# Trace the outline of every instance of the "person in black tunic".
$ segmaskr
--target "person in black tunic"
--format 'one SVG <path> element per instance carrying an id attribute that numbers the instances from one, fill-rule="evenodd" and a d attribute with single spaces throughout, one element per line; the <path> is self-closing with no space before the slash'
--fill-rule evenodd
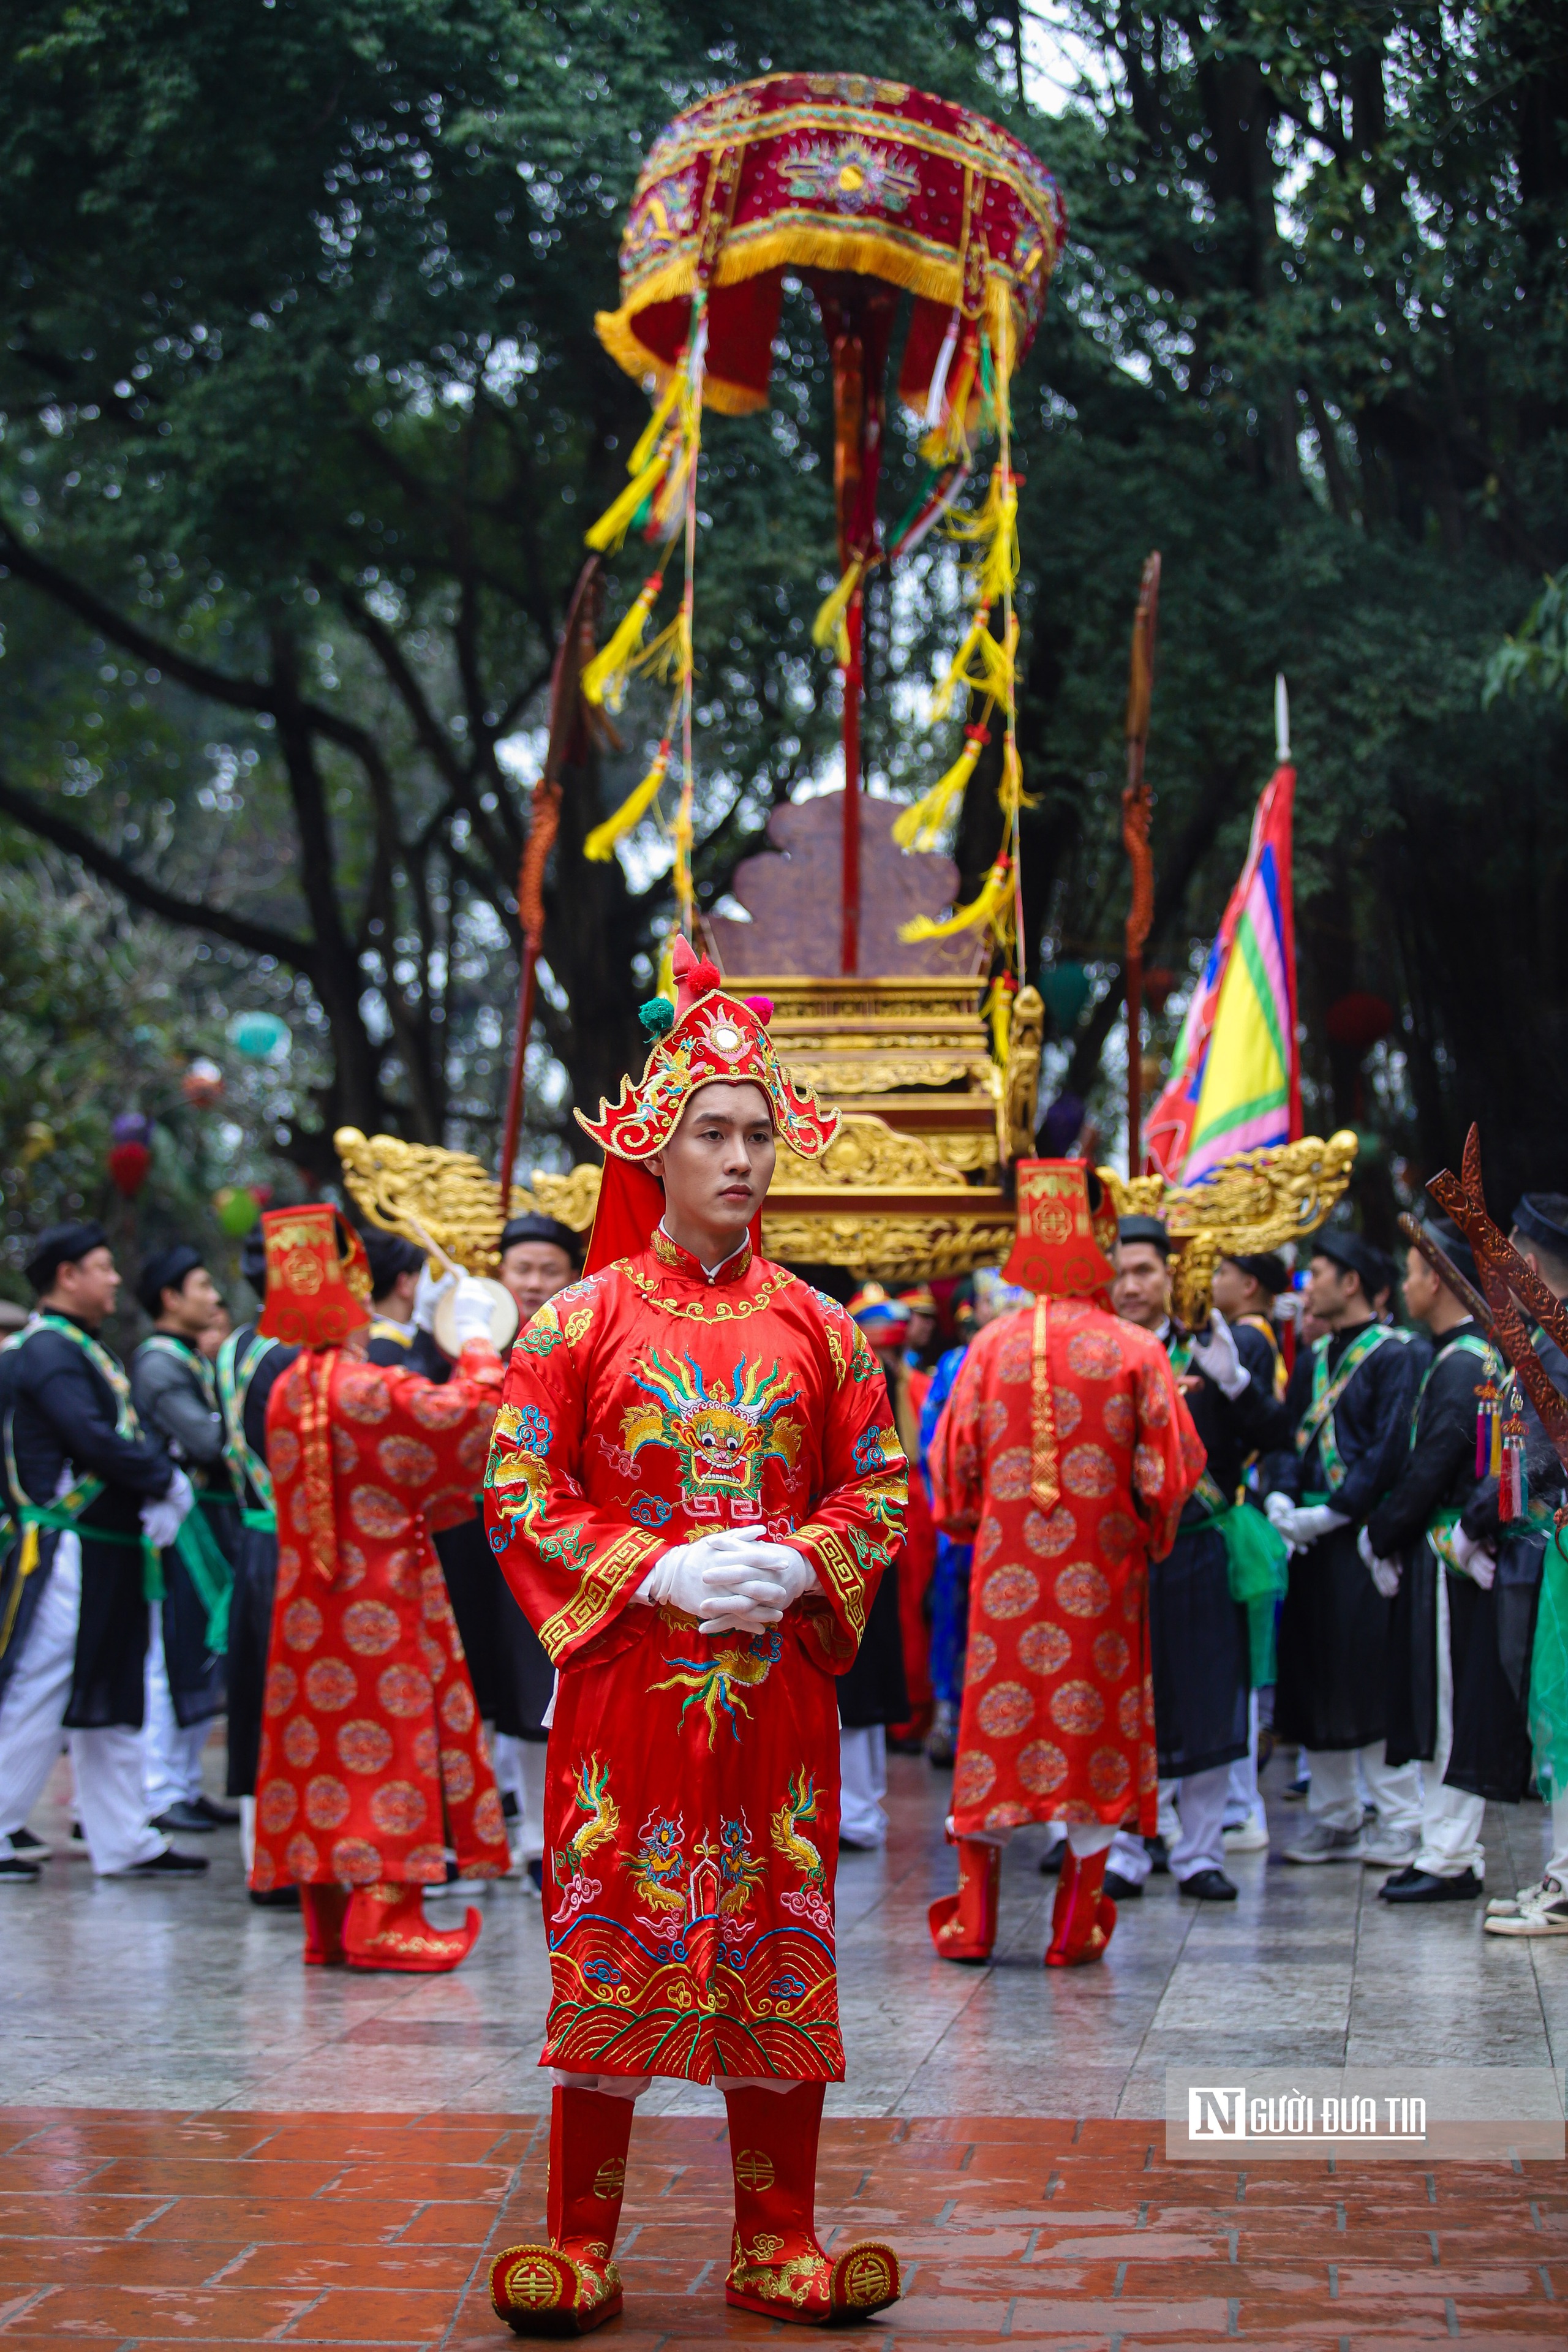
<path id="1" fill-rule="evenodd" d="M 154 1328 L 133 1353 L 131 1367 L 132 1401 L 142 1426 L 161 1438 L 191 1480 L 202 1517 L 184 1529 L 181 1544 L 211 1534 L 195 1558 L 208 1566 L 200 1589 L 182 1551 L 172 1547 L 162 1555 L 163 1601 L 154 1604 L 153 1636 L 148 1654 L 144 1735 L 144 1779 L 153 1825 L 170 1832 L 203 1834 L 234 1823 L 238 1816 L 205 1796 L 200 1763 L 213 1720 L 226 1709 L 226 1609 L 239 1527 L 235 1496 L 224 1459 L 224 1431 L 214 1368 L 199 1344 L 221 1309 L 221 1300 L 198 1249 L 181 1244 L 150 1256 L 142 1271 L 136 1296 Z"/>
<path id="2" fill-rule="evenodd" d="M 247 1878 L 254 1854 L 256 1778 L 261 1731 L 265 1678 L 277 1579 L 278 1541 L 271 1478 L 267 1465 L 267 1410 L 274 1383 L 300 1350 L 258 1334 L 254 1320 L 244 1323 L 222 1342 L 216 1361 L 216 1385 L 224 1424 L 226 1458 L 241 1500 L 229 1619 L 227 1794 L 239 1804 L 242 1850 Z M 265 1248 L 259 1228 L 245 1239 L 240 1272 L 258 1298 L 266 1297 Z M 298 1888 L 250 1889 L 252 1904 L 298 1906 Z"/>
<path id="3" fill-rule="evenodd" d="M 1456 1681 L 1449 1782 L 1496 1801 L 1509 1801 L 1531 1772 L 1551 1811 L 1551 1852 L 1541 1877 L 1513 1894 L 1489 1899 L 1483 1926 L 1492 1935 L 1568 1938 L 1568 1563 L 1552 1535 L 1555 1513 L 1568 1496 L 1564 1468 L 1527 1396 L 1523 1402 L 1528 1509 L 1504 1525 L 1499 1516 L 1499 1480 L 1490 1475 L 1479 1483 L 1463 1513 L 1455 1545 L 1483 1585 L 1495 1561 L 1465 1665 Z M 1568 1195 L 1537 1192 L 1520 1199 L 1510 1240 L 1555 1297 L 1568 1298 Z M 1538 1327 L 1531 1334 L 1538 1356 L 1558 1392 L 1568 1395 L 1568 1356 Z M 1528 1761 L 1521 1768 L 1519 1748 L 1521 1726 Z"/>
<path id="4" fill-rule="evenodd" d="M 95 1873 L 161 1877 L 204 1872 L 205 1860 L 179 1853 L 148 1822 L 142 1787 L 143 1673 L 148 1637 L 143 1547 L 170 1543 L 192 1501 L 192 1486 L 159 1442 L 140 1430 L 123 1368 L 97 1335 L 115 1307 L 121 1280 L 101 1226 L 83 1223 L 53 1227 L 40 1236 L 26 1270 L 38 1302 L 34 1318 L 0 1353 L 0 1438 L 10 1539 L 0 1575 L 0 1885 L 36 1883 L 40 1873 L 11 1843 L 43 1791 L 68 1733 L 80 1821 Z"/>
<path id="5" fill-rule="evenodd" d="M 1386 1759 L 1388 1601 L 1378 1590 L 1358 1549 L 1358 1529 L 1395 1482 L 1406 1456 L 1412 1407 L 1428 1352 L 1426 1343 L 1377 1320 L 1371 1302 L 1393 1284 L 1393 1269 L 1383 1253 L 1349 1227 L 1330 1226 L 1314 1236 L 1307 1302 L 1323 1334 L 1300 1355 L 1265 1444 L 1289 1450 L 1268 1465 L 1275 1483 L 1265 1508 L 1294 1549 L 1279 1626 L 1275 1722 L 1279 1738 L 1305 1747 L 1310 1780 L 1310 1813 L 1304 1830 L 1284 1854 L 1296 1863 L 1373 1862 L 1402 1867 L 1415 1853 L 1421 1808 L 1419 1769 L 1412 1762 L 1394 1769 Z M 1377 1814 L 1376 1823 L 1364 1836 L 1359 1773 Z"/>
<path id="6" fill-rule="evenodd" d="M 1204 1478 L 1185 1507 L 1173 1550 L 1150 1570 L 1150 1612 L 1155 1730 L 1161 1780 L 1175 1781 L 1180 1832 L 1170 1850 L 1170 1866 L 1184 1894 L 1204 1900 L 1234 1901 L 1237 1890 L 1222 1867 L 1224 1820 L 1232 1763 L 1248 1754 L 1250 1738 L 1251 1648 L 1247 1609 L 1232 1597 L 1227 1516 L 1236 1505 L 1245 1463 L 1267 1435 L 1274 1409 L 1272 1354 L 1262 1335 L 1241 1325 L 1231 1328 L 1217 1309 L 1203 1333 L 1187 1333 L 1170 1316 L 1169 1235 L 1156 1217 L 1125 1216 L 1120 1221 L 1114 1305 L 1119 1314 L 1163 1339 L 1208 1458 Z M 1131 1892 L 1146 1874 L 1133 1841 L 1117 1849 L 1116 1877 Z M 1256 1530 L 1266 1548 L 1274 1549 L 1264 1525 Z"/>
<path id="7" fill-rule="evenodd" d="M 1461 1302 L 1412 1245 L 1405 1276 L 1405 1309 L 1433 1335 L 1434 1351 L 1419 1389 L 1406 1460 L 1394 1485 L 1363 1526 L 1357 1546 L 1380 1591 L 1390 1597 L 1387 1759 L 1394 1767 L 1419 1759 L 1426 1767 L 1420 1841 L 1415 1854 L 1378 1891 L 1395 1905 L 1477 1898 L 1482 1890 L 1484 1797 L 1447 1781 L 1453 1741 L 1454 1696 L 1464 1676 L 1479 1618 L 1493 1614 L 1479 1584 L 1459 1563 L 1453 1535 L 1475 1487 L 1477 1388 L 1500 1377 L 1503 1364 Z M 1427 1224 L 1460 1274 L 1476 1283 L 1476 1264 L 1467 1241 L 1447 1219 L 1431 1216 Z"/>

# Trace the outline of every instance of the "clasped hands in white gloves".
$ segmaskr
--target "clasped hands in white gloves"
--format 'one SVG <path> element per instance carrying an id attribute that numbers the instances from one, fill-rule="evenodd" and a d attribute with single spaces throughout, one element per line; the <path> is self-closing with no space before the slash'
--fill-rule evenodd
<path id="1" fill-rule="evenodd" d="M 1241 1362 L 1234 1334 L 1223 1316 L 1215 1308 L 1206 1332 L 1193 1334 L 1190 1344 L 1191 1360 L 1218 1385 L 1226 1398 L 1234 1401 L 1250 1385 L 1250 1373 Z"/>
<path id="2" fill-rule="evenodd" d="M 1491 1590 L 1498 1570 L 1496 1558 L 1482 1543 L 1470 1537 L 1459 1524 L 1455 1524 L 1450 1539 L 1455 1560 L 1462 1572 L 1468 1575 L 1483 1590 Z"/>
<path id="3" fill-rule="evenodd" d="M 1351 1524 L 1347 1517 L 1326 1505 L 1300 1506 L 1278 1489 L 1265 1498 L 1265 1515 L 1293 1549 L 1305 1549 L 1329 1533 Z"/>
<path id="4" fill-rule="evenodd" d="M 164 1496 L 142 1503 L 140 1515 L 142 1530 L 147 1540 L 158 1550 L 165 1549 L 174 1544 L 181 1526 L 194 1504 L 195 1497 L 191 1481 L 182 1469 L 175 1467 L 171 1484 Z"/>
<path id="5" fill-rule="evenodd" d="M 456 1277 L 456 1287 L 451 1318 L 453 1332 L 460 1350 L 475 1339 L 491 1345 L 492 1295 L 482 1283 L 465 1273 Z"/>
<path id="6" fill-rule="evenodd" d="M 816 1584 L 815 1572 L 804 1557 L 791 1547 L 724 1530 L 671 1549 L 661 1556 L 637 1590 L 636 1600 L 652 1605 L 665 1604 L 698 1619 L 702 1633 L 758 1632 L 779 1621 L 789 1605 Z"/>
<path id="7" fill-rule="evenodd" d="M 1395 1560 L 1385 1559 L 1374 1553 L 1372 1548 L 1367 1527 L 1363 1525 L 1357 1537 L 1357 1550 L 1381 1596 L 1391 1601 L 1397 1592 L 1402 1576 L 1402 1564 Z"/>

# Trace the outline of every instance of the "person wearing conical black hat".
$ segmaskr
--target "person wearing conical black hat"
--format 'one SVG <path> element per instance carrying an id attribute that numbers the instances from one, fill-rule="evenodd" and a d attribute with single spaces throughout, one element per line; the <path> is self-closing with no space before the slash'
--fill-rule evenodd
<path id="1" fill-rule="evenodd" d="M 1357 1548 L 1360 1528 L 1395 1483 L 1406 1457 L 1412 1407 L 1429 1353 L 1426 1342 L 1378 1319 L 1374 1302 L 1393 1286 L 1393 1266 L 1384 1253 L 1348 1225 L 1330 1224 L 1313 1235 L 1306 1303 L 1322 1333 L 1302 1352 L 1263 1443 L 1284 1449 L 1269 1462 L 1275 1483 L 1265 1509 L 1292 1548 L 1289 1586 L 1279 1617 L 1275 1726 L 1279 1739 L 1304 1747 L 1311 1785 L 1310 1819 L 1285 1853 L 1292 1863 L 1406 1865 L 1415 1852 L 1421 1819 L 1420 1769 L 1413 1762 L 1395 1767 L 1387 1760 L 1389 1601 L 1377 1589 Z M 1377 1821 L 1364 1832 L 1359 1776 L 1372 1800 Z"/>

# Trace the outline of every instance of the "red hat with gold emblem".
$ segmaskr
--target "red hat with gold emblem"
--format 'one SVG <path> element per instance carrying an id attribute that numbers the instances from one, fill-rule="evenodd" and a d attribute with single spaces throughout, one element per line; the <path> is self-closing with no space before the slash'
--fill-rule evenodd
<path id="1" fill-rule="evenodd" d="M 795 1084 L 778 1056 L 765 1027 L 773 1008 L 766 999 L 742 999 L 724 992 L 718 970 L 682 938 L 676 940 L 672 956 L 678 999 L 672 1010 L 665 997 L 652 998 L 639 1012 L 646 1030 L 665 1032 L 657 1035 L 640 1080 L 626 1079 L 615 1105 L 602 1101 L 597 1120 L 577 1110 L 578 1122 L 611 1156 L 636 1163 L 653 1156 L 668 1142 L 689 1097 L 704 1085 L 755 1083 L 768 1099 L 776 1131 L 791 1150 L 808 1160 L 818 1157 L 837 1132 L 840 1114 L 821 1108 L 811 1091 Z"/>
<path id="2" fill-rule="evenodd" d="M 1015 1244 L 1002 1273 L 1007 1281 L 1039 1297 L 1108 1297 L 1117 1231 L 1116 1212 L 1108 1192 L 1085 1161 L 1079 1160 L 1026 1160 L 1016 1162 L 1016 1222 Z"/>
<path id="3" fill-rule="evenodd" d="M 367 1322 L 372 1272 L 359 1236 L 330 1203 L 265 1212 L 261 1220 L 266 1260 L 266 1299 L 256 1327 L 260 1335 L 308 1349 L 341 1345 L 352 1332 Z"/>

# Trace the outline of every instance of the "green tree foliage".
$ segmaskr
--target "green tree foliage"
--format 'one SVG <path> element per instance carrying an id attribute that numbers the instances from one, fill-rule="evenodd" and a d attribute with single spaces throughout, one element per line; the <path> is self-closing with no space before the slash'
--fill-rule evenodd
<path id="1" fill-rule="evenodd" d="M 1567 68 L 1553 12 L 1527 5 L 1142 7 L 1070 0 L 1069 26 L 1093 73 L 1058 119 L 1023 102 L 1030 12 L 952 5 L 521 7 L 505 0 L 20 3 L 5 20 L 0 615 L 7 629 L 0 815 L 78 857 L 154 919 L 220 937 L 238 960 L 296 976 L 331 1039 L 331 1076 L 296 1128 L 384 1121 L 491 1148 L 516 929 L 512 894 L 550 656 L 581 561 L 581 529 L 612 492 L 646 404 L 598 350 L 591 314 L 613 301 L 617 226 L 654 131 L 700 91 L 772 67 L 874 68 L 984 107 L 1036 145 L 1068 192 L 1073 236 L 1017 397 L 1023 528 L 1028 947 L 1103 967 L 1102 988 L 1058 1059 L 1079 1091 L 1095 1087 L 1112 1025 L 1125 881 L 1116 820 L 1128 627 L 1143 554 L 1165 560 L 1151 756 L 1159 893 L 1151 956 L 1181 971 L 1224 901 L 1270 760 L 1273 672 L 1289 677 L 1300 778 L 1298 901 L 1308 1071 L 1317 1116 L 1378 1121 L 1421 1170 L 1450 1156 L 1479 1115 L 1496 1191 L 1563 1178 L 1555 1104 L 1568 1073 L 1568 979 L 1556 941 L 1567 834 L 1563 716 L 1551 696 L 1481 703 L 1488 662 L 1568 552 L 1563 464 Z M 833 684 L 807 634 L 832 566 L 828 410 L 819 332 L 804 296 L 786 303 L 774 412 L 707 431 L 699 586 L 700 878 L 710 898 L 837 731 Z M 620 864 L 585 866 L 583 836 L 638 774 L 658 711 L 632 700 L 615 746 L 570 773 L 550 895 L 544 1038 L 579 1100 L 610 1090 L 637 1045 L 632 1011 L 669 902 L 650 834 Z M 870 762 L 895 792 L 927 782 L 952 751 L 920 730 L 918 682 L 952 629 L 952 559 L 928 551 L 914 595 L 873 603 Z M 1386 995 L 1399 1024 L 1375 1079 L 1326 1045 L 1328 1006 L 1358 989 Z M 968 883 L 995 846 L 994 776 L 981 764 L 957 835 Z M 902 426 L 889 436 L 886 511 L 898 511 L 913 449 Z M 614 567 L 612 615 L 638 578 L 632 551 Z M 560 1119 L 565 1097 L 535 1094 L 536 1134 Z"/>

